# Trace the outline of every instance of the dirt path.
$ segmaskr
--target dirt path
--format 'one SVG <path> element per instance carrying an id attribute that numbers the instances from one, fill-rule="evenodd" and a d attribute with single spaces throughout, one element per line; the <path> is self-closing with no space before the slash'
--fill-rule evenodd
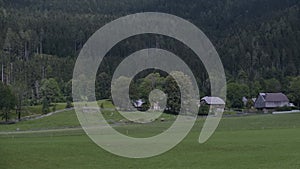
<path id="1" fill-rule="evenodd" d="M 48 114 L 41 115 L 35 116 L 37 115 L 33 116 L 28 116 L 21 118 L 21 121 L 25 121 L 34 120 L 40 119 L 42 118 L 51 116 L 55 114 L 64 112 L 72 110 L 74 110 L 74 108 L 67 108 L 69 109 L 64 109 L 53 112 L 48 113 Z"/>
<path id="2" fill-rule="evenodd" d="M 52 129 L 40 130 L 36 130 L 20 131 L 14 131 L 4 132 L 0 132 L 0 135 L 4 135 L 19 134 L 27 134 L 42 133 L 60 132 L 71 131 L 77 131 L 84 130 L 80 127 L 76 127 L 78 128 L 72 128 L 56 129 Z"/>

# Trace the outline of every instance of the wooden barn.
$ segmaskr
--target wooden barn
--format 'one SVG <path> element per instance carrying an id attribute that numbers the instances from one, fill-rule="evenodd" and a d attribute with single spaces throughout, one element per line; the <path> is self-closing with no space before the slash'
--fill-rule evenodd
<path id="1" fill-rule="evenodd" d="M 280 107 L 289 106 L 289 100 L 287 96 L 285 94 L 281 93 L 260 93 L 258 97 L 255 102 L 254 107 L 258 109 L 272 109 Z"/>

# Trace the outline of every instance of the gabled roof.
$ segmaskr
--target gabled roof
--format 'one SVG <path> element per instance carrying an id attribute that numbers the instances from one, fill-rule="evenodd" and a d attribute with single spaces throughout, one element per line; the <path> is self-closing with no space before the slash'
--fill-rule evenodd
<path id="1" fill-rule="evenodd" d="M 134 103 L 133 103 L 136 108 L 138 108 L 142 107 L 142 106 L 145 102 L 143 100 L 139 99 L 139 100 L 134 101 Z"/>
<path id="2" fill-rule="evenodd" d="M 221 98 L 217 97 L 211 97 L 205 96 L 207 97 L 204 97 L 200 100 L 203 101 L 207 104 L 210 105 L 225 105 L 225 103 Z"/>
<path id="3" fill-rule="evenodd" d="M 260 93 L 261 97 L 262 95 L 264 99 L 266 102 L 289 102 L 289 100 L 285 94 L 281 93 Z"/>

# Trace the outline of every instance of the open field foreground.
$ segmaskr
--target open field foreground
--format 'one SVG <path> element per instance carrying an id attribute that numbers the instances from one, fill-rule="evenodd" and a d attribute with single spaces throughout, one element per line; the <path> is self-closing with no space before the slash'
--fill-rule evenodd
<path id="1" fill-rule="evenodd" d="M 204 119 L 199 119 L 190 134 L 176 147 L 170 151 L 157 157 L 145 159 L 132 159 L 122 158 L 111 154 L 101 149 L 90 140 L 79 127 L 74 111 L 70 111 L 33 121 L 28 121 L 13 125 L 7 126 L 0 126 L 0 150 L 1 154 L 0 163 L 1 168 L 18 169 L 31 169 L 50 168 L 63 169 L 116 168 L 150 168 L 148 169 L 166 168 L 173 169 L 177 168 L 192 169 L 251 169 L 255 168 L 268 169 L 296 169 L 300 168 L 300 114 L 276 115 L 266 115 L 243 117 L 232 117 L 223 119 L 217 131 L 214 135 L 207 143 L 203 144 L 198 143 L 199 132 Z M 150 124 L 139 125 L 135 124 L 123 125 L 115 125 L 117 130 L 135 137 L 147 137 L 161 132 L 165 129 L 172 123 L 171 121 L 163 122 L 156 121 Z M 16 133 L 14 128 L 19 128 L 22 132 Z M 31 131 L 41 129 L 43 131 L 35 132 Z M 14 131 L 8 134 L 7 131 Z"/>

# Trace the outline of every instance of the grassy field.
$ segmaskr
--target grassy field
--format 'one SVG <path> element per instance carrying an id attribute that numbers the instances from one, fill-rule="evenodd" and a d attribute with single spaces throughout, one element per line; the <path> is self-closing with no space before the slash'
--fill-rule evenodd
<path id="1" fill-rule="evenodd" d="M 7 125 L 0 125 L 0 132 L 3 131 L 16 131 L 17 129 L 21 131 L 32 130 L 39 130 L 54 129 L 67 128 L 80 127 L 78 120 L 77 120 L 75 112 L 72 110 L 73 111 L 68 111 L 61 113 L 56 114 L 51 116 L 36 120 L 24 121 L 15 124 Z"/>
<path id="2" fill-rule="evenodd" d="M 22 107 L 22 111 L 21 116 L 22 118 L 26 116 L 32 116 L 41 115 L 42 113 L 42 105 L 37 105 L 35 106 L 26 106 Z M 56 111 L 58 110 L 62 110 L 66 108 L 66 103 L 56 103 L 56 108 L 55 106 Z M 12 110 L 10 114 L 10 120 L 14 120 L 18 118 L 18 116 L 15 112 L 15 110 Z M 53 110 L 53 105 L 49 107 L 51 113 Z M 3 120 L 0 116 L 0 122 L 4 122 L 4 118 Z"/>
<path id="3" fill-rule="evenodd" d="M 204 118 L 199 119 L 190 133 L 178 146 L 166 153 L 156 157 L 145 159 L 129 159 L 116 156 L 109 153 L 103 150 L 93 143 L 84 133 L 81 129 L 77 129 L 64 131 L 50 131 L 38 133 L 7 134 L 3 134 L 3 131 L 13 131 L 17 128 L 24 130 L 33 130 L 78 127 L 79 125 L 74 111 L 70 111 L 37 120 L 23 122 L 13 125 L 0 125 L 0 150 L 1 154 L 0 163 L 1 168 L 18 169 L 36 169 L 43 168 L 72 169 L 117 168 L 166 169 L 228 169 L 251 169 L 255 168 L 268 169 L 300 169 L 300 114 L 275 115 L 263 115 L 243 117 L 227 117 L 223 118 L 217 131 L 207 143 L 201 145 L 197 142 Z M 172 121 L 161 122 L 156 121 L 152 123 L 141 125 L 135 124 L 119 125 L 114 127 L 121 132 L 136 137 L 145 137 L 157 134 L 163 131 L 172 124 Z"/>

